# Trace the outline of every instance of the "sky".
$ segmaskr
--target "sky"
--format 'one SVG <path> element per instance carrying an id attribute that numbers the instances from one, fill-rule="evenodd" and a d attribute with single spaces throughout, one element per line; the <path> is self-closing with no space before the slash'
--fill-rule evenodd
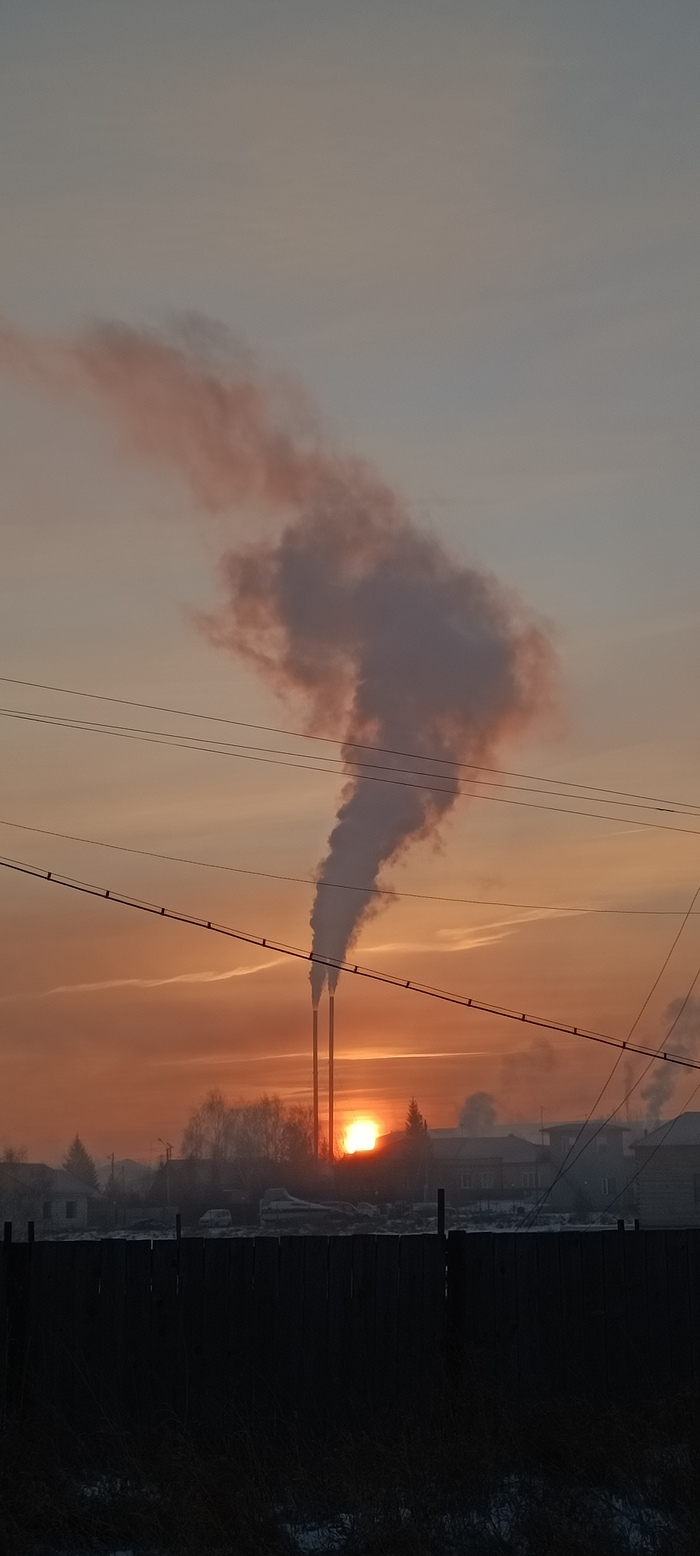
<path id="1" fill-rule="evenodd" d="M 556 704 L 498 753 L 505 768 L 698 803 L 698 227 L 700 17 L 696 4 L 642 0 L 443 0 L 431 7 L 408 0 L 198 0 L 26 0 L 0 9 L 0 316 L 30 336 L 72 338 L 97 319 L 166 331 L 180 314 L 213 319 L 253 351 L 262 371 L 301 384 L 333 444 L 367 460 L 457 561 L 491 573 L 545 625 L 559 664 Z M 295 1103 L 309 1098 L 310 1003 L 305 965 L 0 870 L 0 1142 L 26 1146 L 32 1159 L 58 1159 L 77 1129 L 92 1152 L 155 1158 L 214 1084 L 233 1100 L 273 1091 Z M 248 512 L 203 513 L 176 468 L 137 459 L 104 409 L 9 374 L 0 375 L 0 674 L 298 731 L 305 711 L 201 631 L 201 615 L 222 607 L 221 552 L 259 522 Z M 362 929 L 354 956 L 384 971 L 625 1037 L 664 961 L 700 878 L 700 838 L 644 826 L 634 812 L 594 820 L 468 800 L 381 877 L 400 895 Z M 0 854 L 306 948 L 312 879 L 323 855 L 340 793 L 338 778 L 2 718 Z M 607 1051 L 345 977 L 336 1013 L 339 1124 L 361 1112 L 395 1128 L 414 1094 L 431 1124 L 450 1126 L 468 1092 L 492 1091 L 503 1123 L 585 1114 L 611 1067 Z M 690 920 L 636 1031 L 642 1041 L 660 1042 L 668 1004 L 687 992 L 700 961 L 700 916 Z M 5 683 L 1 707 L 146 725 L 153 716 Z M 167 862 L 21 829 L 33 827 L 302 881 Z M 605 1096 L 614 1106 L 631 1071 L 620 1066 Z M 680 1075 L 668 1106 L 682 1106 L 693 1079 Z M 160 727 L 192 731 L 192 720 L 162 715 Z M 543 909 L 632 908 L 613 915 Z"/>

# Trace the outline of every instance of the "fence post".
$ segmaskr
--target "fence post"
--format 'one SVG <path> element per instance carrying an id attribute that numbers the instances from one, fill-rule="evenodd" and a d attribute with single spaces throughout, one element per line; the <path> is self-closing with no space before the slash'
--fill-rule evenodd
<path id="1" fill-rule="evenodd" d="M 445 1232 L 445 1192 L 444 1188 L 438 1188 L 437 1193 L 437 1234 L 444 1244 Z"/>
<path id="2" fill-rule="evenodd" d="M 13 1225 L 12 1221 L 5 1221 L 4 1226 L 3 1241 L 4 1245 L 9 1245 L 12 1241 L 12 1235 Z"/>
<path id="3" fill-rule="evenodd" d="M 27 1240 L 29 1244 L 33 1244 L 35 1240 L 35 1224 L 33 1220 L 29 1220 L 27 1224 Z"/>

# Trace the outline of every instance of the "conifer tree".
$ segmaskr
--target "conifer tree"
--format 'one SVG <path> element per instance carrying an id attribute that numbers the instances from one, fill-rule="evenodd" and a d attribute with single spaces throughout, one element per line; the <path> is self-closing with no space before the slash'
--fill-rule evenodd
<path id="1" fill-rule="evenodd" d="M 426 1121 L 419 1109 L 416 1099 L 412 1097 L 409 1103 L 405 1125 L 405 1134 L 407 1142 L 424 1144 L 428 1126 Z"/>
<path id="2" fill-rule="evenodd" d="M 63 1168 L 81 1182 L 95 1190 L 99 1188 L 94 1160 L 87 1151 L 77 1132 L 75 1137 L 63 1161 Z"/>

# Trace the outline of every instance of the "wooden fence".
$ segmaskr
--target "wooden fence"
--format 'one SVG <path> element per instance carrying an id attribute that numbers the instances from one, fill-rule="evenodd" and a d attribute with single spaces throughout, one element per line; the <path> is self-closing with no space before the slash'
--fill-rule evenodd
<path id="1" fill-rule="evenodd" d="M 481 1384 L 521 1395 L 642 1395 L 695 1386 L 700 1379 L 700 1232 L 584 1232 L 391 1236 L 315 1237 L 16 1243 L 0 1247 L 0 1398 L 7 1409 L 38 1402 L 68 1421 L 146 1424 L 176 1419 L 194 1430 L 220 1430 L 240 1419 L 271 1415 L 341 1421 L 384 1409 L 424 1407 L 446 1383 L 465 1390 Z"/>

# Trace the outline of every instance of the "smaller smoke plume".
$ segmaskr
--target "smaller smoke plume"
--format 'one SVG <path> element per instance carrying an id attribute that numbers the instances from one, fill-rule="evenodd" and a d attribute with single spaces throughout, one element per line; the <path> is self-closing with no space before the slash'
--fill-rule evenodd
<path id="1" fill-rule="evenodd" d="M 458 1120 L 460 1129 L 470 1136 L 486 1135 L 492 1130 L 497 1121 L 497 1108 L 495 1100 L 491 1093 L 483 1091 L 468 1094 L 460 1110 Z"/>
<path id="2" fill-rule="evenodd" d="M 559 1055 L 547 1037 L 539 1037 L 534 1039 L 528 1048 L 503 1059 L 501 1069 L 501 1083 L 503 1090 L 516 1099 L 517 1108 L 533 1109 L 543 1101 L 543 1092 L 559 1065 Z"/>
<path id="3" fill-rule="evenodd" d="M 664 1028 L 668 1030 L 668 1037 L 672 1039 L 672 1051 L 682 1057 L 691 1058 L 696 1056 L 700 1047 L 700 998 L 679 997 L 668 1005 L 663 1016 Z M 665 1107 L 671 1098 L 678 1078 L 678 1069 L 670 1063 L 661 1061 L 651 1071 L 650 1078 L 640 1093 L 646 1105 L 645 1125 L 648 1130 L 658 1127 Z"/>

